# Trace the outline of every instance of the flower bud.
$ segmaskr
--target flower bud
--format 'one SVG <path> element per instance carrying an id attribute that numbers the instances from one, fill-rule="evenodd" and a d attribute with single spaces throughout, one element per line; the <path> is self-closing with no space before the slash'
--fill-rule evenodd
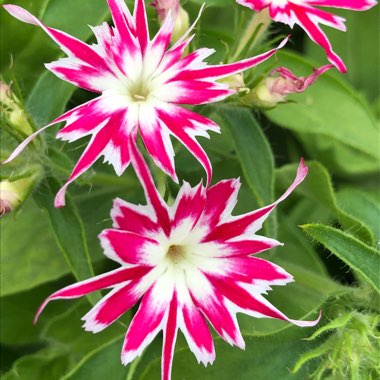
<path id="1" fill-rule="evenodd" d="M 0 82 L 0 109 L 3 116 L 6 122 L 8 122 L 9 126 L 16 131 L 20 132 L 24 135 L 28 136 L 34 132 L 30 124 L 26 114 L 24 110 L 20 105 L 20 101 L 19 100 L 8 85 L 1 81 Z"/>
<path id="2" fill-rule="evenodd" d="M 171 15 L 175 23 L 174 27 L 171 41 L 174 42 L 178 40 L 189 28 L 189 18 L 188 14 L 180 5 L 179 0 L 154 0 L 151 4 L 155 9 L 157 13 L 160 23 L 162 24 L 171 10 Z"/>
<path id="3" fill-rule="evenodd" d="M 289 70 L 283 67 L 275 69 L 270 75 L 262 81 L 247 95 L 242 100 L 243 103 L 266 109 L 274 108 L 278 103 L 285 102 L 288 94 L 304 92 L 320 75 L 334 66 L 330 64 L 317 69 L 314 69 L 312 74 L 306 77 L 297 77 Z M 275 76 L 277 72 L 279 75 Z"/>
<path id="4" fill-rule="evenodd" d="M 234 90 L 238 92 L 244 90 L 250 90 L 245 87 L 244 78 L 242 73 L 238 73 L 221 79 L 218 82 L 227 84 L 230 88 L 230 89 Z"/>
<path id="5" fill-rule="evenodd" d="M 33 174 L 13 181 L 7 180 L 2 180 L 0 183 L 0 217 L 20 207 L 30 193 L 38 182 L 41 176 L 41 172 L 40 169 L 36 168 Z"/>

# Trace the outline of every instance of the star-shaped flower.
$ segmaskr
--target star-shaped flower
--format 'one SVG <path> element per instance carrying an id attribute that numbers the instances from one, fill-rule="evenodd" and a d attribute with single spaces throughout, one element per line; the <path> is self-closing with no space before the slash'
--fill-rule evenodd
<path id="1" fill-rule="evenodd" d="M 196 23 L 169 49 L 169 45 L 174 25 L 170 13 L 152 41 L 150 40 L 144 1 L 136 0 L 133 16 L 129 11 L 123 0 L 108 0 L 114 26 L 105 23 L 92 29 L 97 40 L 96 44 L 89 45 L 61 31 L 47 26 L 21 7 L 14 5 L 3 5 L 6 10 L 21 21 L 40 26 L 61 48 L 68 56 L 45 66 L 62 79 L 90 91 L 102 94 L 96 98 L 67 112 L 29 137 L 17 148 L 6 162 L 17 156 L 38 133 L 56 123 L 66 122 L 65 127 L 60 130 L 57 137 L 71 142 L 88 135 L 92 137 L 66 183 L 56 196 L 55 205 L 59 207 L 65 204 L 64 196 L 67 186 L 90 167 L 101 156 L 112 165 L 119 176 L 131 162 L 128 139 L 135 138 L 138 130 L 150 155 L 158 166 L 177 182 L 174 164 L 174 154 L 170 136 L 174 136 L 203 164 L 210 182 L 212 170 L 208 156 L 196 140 L 196 136 L 209 137 L 207 131 L 219 132 L 219 127 L 212 121 L 178 104 L 196 105 L 219 101 L 234 93 L 227 85 L 216 80 L 253 67 L 271 57 L 277 49 L 239 62 L 223 65 L 207 65 L 203 60 L 213 54 L 213 49 L 201 48 L 185 56 L 186 50 L 193 36 L 188 36 Z"/>
<path id="2" fill-rule="evenodd" d="M 339 8 L 360 11 L 368 10 L 376 4 L 376 0 L 236 0 L 237 2 L 258 12 L 268 7 L 270 17 L 275 21 L 288 24 L 292 29 L 295 23 L 305 30 L 311 40 L 322 47 L 325 50 L 328 60 L 342 72 L 346 72 L 346 67 L 342 60 L 333 50 L 330 42 L 325 34 L 322 30 L 319 24 L 326 25 L 342 31 L 346 31 L 345 19 L 322 10 L 315 8 L 315 6 Z"/>
<path id="3" fill-rule="evenodd" d="M 207 321 L 226 342 L 244 349 L 244 342 L 236 318 L 236 313 L 242 313 L 255 317 L 277 318 L 301 326 L 313 326 L 319 321 L 301 321 L 290 319 L 264 298 L 262 294 L 269 290 L 272 285 L 283 285 L 293 281 L 293 277 L 280 267 L 266 260 L 251 256 L 282 244 L 277 241 L 256 234 L 273 209 L 299 185 L 307 174 L 307 167 L 301 161 L 294 181 L 286 192 L 273 204 L 243 215 L 230 216 L 236 203 L 240 183 L 237 179 L 224 180 L 209 188 L 200 184 L 194 188 L 184 182 L 173 205 L 169 206 L 164 202 L 155 187 L 149 171 L 133 140 L 128 140 L 133 165 L 145 191 L 147 206 L 135 205 L 116 198 L 112 211 L 113 228 L 105 230 L 99 235 L 105 255 L 122 266 L 118 269 L 69 286 L 51 295 L 41 306 L 36 318 L 50 300 L 76 298 L 107 287 L 113 289 L 83 317 L 85 330 L 96 333 L 104 329 L 141 300 L 139 308 L 133 318 L 126 334 L 121 356 L 122 362 L 127 365 L 142 352 L 161 330 L 163 331 L 162 380 L 170 379 L 174 348 L 178 330 L 182 331 L 192 352 L 205 365 L 214 361 L 215 357 L 214 345 Z"/>

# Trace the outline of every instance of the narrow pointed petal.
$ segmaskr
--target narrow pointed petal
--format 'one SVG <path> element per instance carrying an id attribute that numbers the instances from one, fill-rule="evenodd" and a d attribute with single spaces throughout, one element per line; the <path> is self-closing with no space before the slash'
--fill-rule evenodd
<path id="1" fill-rule="evenodd" d="M 229 257 L 223 260 L 223 271 L 208 271 L 207 273 L 225 281 L 243 282 L 256 285 L 260 285 L 264 283 L 268 285 L 284 285 L 290 282 L 294 281 L 293 277 L 282 268 L 279 266 L 261 258 L 253 257 Z"/>
<path id="2" fill-rule="evenodd" d="M 288 42 L 288 36 L 280 43 L 278 47 L 267 52 L 254 57 L 230 64 L 209 66 L 205 68 L 189 71 L 185 70 L 179 73 L 174 79 L 179 80 L 183 79 L 185 80 L 208 79 L 212 78 L 215 79 L 222 78 L 248 69 L 253 67 L 266 60 L 272 56 L 281 48 Z"/>
<path id="3" fill-rule="evenodd" d="M 308 5 L 327 7 L 331 7 L 338 8 L 354 10 L 358 11 L 362 11 L 367 10 L 371 8 L 377 4 L 378 3 L 374 0 L 308 0 Z"/>
<path id="4" fill-rule="evenodd" d="M 156 282 L 145 294 L 140 304 L 139 308 L 132 321 L 128 329 L 124 342 L 122 352 L 122 361 L 124 365 L 128 364 L 138 356 L 140 356 L 142 352 L 151 342 L 155 338 L 159 331 L 164 328 L 166 321 L 167 310 L 173 296 L 174 289 L 173 284 L 168 282 L 165 276 L 161 276 Z"/>
<path id="5" fill-rule="evenodd" d="M 172 220 L 172 224 L 175 229 L 180 229 L 180 232 L 176 231 L 182 238 L 190 232 L 196 224 L 204 208 L 206 198 L 205 189 L 201 183 L 193 189 L 187 182 L 184 182 L 183 186 L 182 186 L 172 207 L 172 212 L 173 216 Z"/>
<path id="6" fill-rule="evenodd" d="M 189 302 L 185 303 L 182 308 L 183 326 L 181 329 L 191 350 L 197 358 L 198 362 L 202 362 L 205 366 L 209 363 L 212 364 L 215 359 L 215 352 L 213 339 L 208 326 L 202 314 L 200 313 L 191 300 Z"/>
<path id="7" fill-rule="evenodd" d="M 263 223 L 277 205 L 289 196 L 296 187 L 303 181 L 307 174 L 308 169 L 302 158 L 298 167 L 296 177 L 293 182 L 282 196 L 277 201 L 270 205 L 241 216 L 231 217 L 230 220 L 223 223 L 214 228 L 202 241 L 210 241 L 214 240 L 219 241 L 225 241 L 249 232 L 250 233 L 254 233 L 260 229 L 261 229 Z"/>
<path id="8" fill-rule="evenodd" d="M 155 253 L 158 248 L 158 244 L 155 240 L 127 231 L 111 229 L 105 229 L 99 236 L 104 253 L 107 257 L 122 264 L 129 264 L 150 265 L 151 261 L 151 255 Z"/>
<path id="9" fill-rule="evenodd" d="M 52 294 L 42 303 L 37 312 L 34 321 L 36 323 L 40 314 L 49 302 L 56 299 L 67 299 L 78 298 L 89 293 L 99 290 L 111 287 L 119 283 L 132 280 L 143 276 L 151 269 L 147 267 L 137 266 L 132 266 L 134 267 L 121 268 L 99 275 L 87 280 L 82 281 L 72 285 L 70 285 Z"/>
<path id="10" fill-rule="evenodd" d="M 149 30 L 148 26 L 144 0 L 135 0 L 134 18 L 136 27 L 136 31 L 142 53 L 144 55 L 146 49 L 149 42 Z"/>
<path id="11" fill-rule="evenodd" d="M 163 200 L 161 196 L 158 192 L 154 184 L 153 179 L 147 166 L 143 158 L 136 145 L 134 138 L 130 138 L 130 142 L 131 160 L 137 175 L 144 189 L 145 194 L 146 198 L 153 208 L 156 215 L 157 221 L 162 227 L 166 234 L 170 234 L 170 223 L 168 211 L 167 207 Z"/>
<path id="12" fill-rule="evenodd" d="M 85 321 L 83 326 L 86 331 L 90 331 L 94 333 L 101 331 L 117 320 L 121 316 L 137 303 L 138 301 L 144 293 L 143 287 L 141 285 L 144 281 L 144 277 L 131 281 L 126 284 L 122 283 L 116 287 L 104 297 L 81 319 Z"/>
<path id="13" fill-rule="evenodd" d="M 136 233 L 141 235 L 150 236 L 159 230 L 159 226 L 154 222 L 155 215 L 149 206 L 138 206 L 117 198 L 113 202 L 113 207 L 111 211 L 111 215 L 113 222 L 113 227 L 119 229 Z"/>
<path id="14" fill-rule="evenodd" d="M 174 351 L 178 328 L 178 319 L 177 315 L 178 313 L 178 303 L 176 294 L 174 291 L 173 297 L 170 303 L 169 307 L 167 320 L 165 328 L 164 327 L 162 362 L 162 380 L 171 380 L 171 373 Z"/>
<path id="15" fill-rule="evenodd" d="M 308 35 L 310 39 L 319 45 L 325 50 L 328 60 L 337 67 L 340 72 L 345 73 L 347 70 L 343 61 L 333 50 L 330 42 L 327 37 L 318 24 L 319 18 L 316 22 L 314 16 L 308 13 L 308 10 L 303 7 L 298 5 L 292 4 L 292 9 L 299 25 L 305 30 Z M 341 28 L 340 24 L 336 23 L 335 27 L 339 29 Z"/>
<path id="16" fill-rule="evenodd" d="M 316 325 L 320 319 L 320 315 L 315 321 L 303 321 L 291 319 L 281 312 L 266 300 L 261 295 L 254 287 L 251 292 L 246 289 L 250 286 L 248 284 L 245 288 L 232 281 L 226 282 L 218 278 L 209 276 L 209 278 L 212 283 L 218 290 L 220 292 L 232 302 L 241 309 L 241 311 L 249 315 L 260 318 L 263 317 L 279 319 L 289 322 L 301 327 L 308 327 Z"/>
<path id="17" fill-rule="evenodd" d="M 158 167 L 171 177 L 174 181 L 178 183 L 178 179 L 174 167 L 174 152 L 172 144 L 170 140 L 170 135 L 168 129 L 160 120 L 155 109 L 151 105 L 140 105 L 139 120 L 140 133 L 148 152 Z"/>
<path id="18" fill-rule="evenodd" d="M 179 107 L 171 106 L 166 109 L 159 109 L 159 115 L 161 119 L 169 129 L 174 136 L 192 153 L 197 160 L 201 163 L 205 170 L 207 175 L 207 187 L 210 183 L 212 178 L 212 169 L 210 161 L 207 155 L 195 138 L 195 137 L 203 132 L 199 129 L 194 129 L 194 125 L 184 121 L 179 114 L 175 112 L 181 108 Z M 184 122 L 186 123 L 184 126 Z M 203 133 L 204 136 L 204 130 Z"/>
<path id="19" fill-rule="evenodd" d="M 13 16 L 21 21 L 34 25 L 39 26 L 60 46 L 63 51 L 70 56 L 73 56 L 81 60 L 91 66 L 107 69 L 104 59 L 97 54 L 90 46 L 75 38 L 63 32 L 53 28 L 49 28 L 34 16 L 24 9 L 15 5 L 3 5 L 4 8 Z"/>
<path id="20" fill-rule="evenodd" d="M 93 165 L 96 160 L 102 155 L 104 150 L 111 139 L 112 135 L 118 127 L 118 125 L 113 123 L 111 120 L 106 120 L 101 127 L 98 132 L 94 134 L 89 143 L 87 147 L 78 161 L 73 170 L 67 181 L 57 194 L 55 198 L 55 207 L 63 207 L 65 204 L 65 193 L 68 186 L 71 183 Z"/>
<path id="21" fill-rule="evenodd" d="M 220 223 L 221 221 L 230 216 L 237 202 L 237 197 L 240 186 L 240 179 L 231 179 L 229 180 L 223 180 L 214 185 L 207 190 L 206 201 L 205 207 L 201 219 L 200 224 L 213 227 Z"/>

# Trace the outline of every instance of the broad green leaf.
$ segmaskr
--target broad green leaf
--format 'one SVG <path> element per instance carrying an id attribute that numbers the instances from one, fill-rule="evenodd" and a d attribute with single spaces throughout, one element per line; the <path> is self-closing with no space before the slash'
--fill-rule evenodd
<path id="1" fill-rule="evenodd" d="M 66 308 L 62 303 L 56 303 L 42 314 L 37 325 L 33 324 L 34 317 L 40 305 L 47 296 L 54 292 L 61 283 L 48 283 L 33 289 L 15 294 L 1 297 L 0 301 L 1 307 L 0 320 L 1 327 L 0 331 L 1 335 L 0 343 L 8 345 L 22 345 L 29 344 L 40 341 L 43 328 L 57 313 L 63 312 Z M 42 272 L 41 268 L 48 268 L 49 261 L 47 257 L 46 263 L 40 268 L 40 272 Z"/>
<path id="2" fill-rule="evenodd" d="M 347 231 L 361 238 L 366 243 L 374 245 L 374 237 L 371 231 L 362 220 L 350 214 L 340 207 L 337 203 L 330 177 L 326 169 L 318 162 L 311 161 L 307 163 L 309 170 L 308 174 L 302 185 L 297 188 L 296 193 L 308 198 L 312 201 L 315 206 L 323 210 L 324 214 L 331 213 L 336 217 Z M 276 183 L 281 190 L 286 189 L 290 177 L 296 168 L 296 165 L 286 165 L 276 171 Z M 311 222 L 322 222 L 319 220 L 313 220 L 309 219 L 302 221 L 302 223 Z"/>
<path id="3" fill-rule="evenodd" d="M 380 63 L 380 57 L 378 53 L 378 46 L 380 46 L 380 35 L 378 31 L 379 11 L 376 6 L 370 10 L 363 12 L 354 12 L 350 10 L 334 10 L 335 13 L 345 18 L 347 29 L 346 33 L 328 28 L 324 28 L 334 49 L 344 61 L 347 67 L 348 71 L 345 75 L 355 87 L 361 92 L 365 93 L 371 101 L 375 100 L 379 95 L 380 77 L 378 74 L 378 70 Z M 318 46 L 309 39 L 307 39 L 306 46 L 306 51 L 310 57 L 312 57 L 322 64 L 326 62 L 325 52 Z"/>
<path id="4" fill-rule="evenodd" d="M 123 366 L 120 358 L 123 341 L 123 338 L 117 338 L 115 340 L 100 346 L 96 347 L 96 349 L 87 356 L 83 358 L 71 372 L 60 378 L 63 380 L 85 380 L 89 379 L 96 380 L 103 380 L 107 378 L 114 380 L 125 380 L 131 366 Z"/>
<path id="5" fill-rule="evenodd" d="M 299 355 L 305 352 L 307 348 L 306 343 L 301 340 L 310 333 L 310 329 L 293 328 L 286 332 L 268 337 L 255 337 L 245 336 L 246 347 L 244 351 L 238 349 L 221 340 L 219 337 L 215 338 L 216 359 L 212 366 L 209 365 L 205 368 L 202 364 L 198 364 L 193 354 L 188 347 L 183 347 L 177 348 L 174 355 L 173 372 L 172 379 L 191 380 L 195 379 L 210 380 L 229 380 L 235 378 L 241 380 L 252 380 L 277 379 L 286 380 L 305 379 L 307 373 L 302 371 L 296 375 L 293 375 L 289 372 Z M 158 359 L 150 364 L 142 375 L 135 380 L 145 380 L 158 379 L 160 375 L 160 360 Z"/>
<path id="6" fill-rule="evenodd" d="M 261 207 L 273 203 L 274 168 L 273 155 L 269 144 L 257 121 L 253 116 L 251 111 L 245 108 L 237 107 L 217 107 L 215 113 L 220 121 L 220 125 L 224 128 L 223 132 L 228 134 L 231 138 L 234 144 L 239 161 L 246 180 L 257 203 L 257 207 Z M 264 226 L 264 230 L 272 237 L 275 237 L 276 231 L 276 226 L 274 218 L 270 217 Z"/>
<path id="7" fill-rule="evenodd" d="M 379 150 L 378 137 L 379 129 L 370 112 L 368 107 L 352 88 L 329 73 L 325 73 L 309 88 L 304 93 L 288 96 L 293 102 L 279 105 L 275 108 L 266 112 L 266 116 L 273 122 L 296 133 L 298 137 L 310 156 L 320 161 L 336 173 L 347 175 L 359 175 L 376 173 L 379 169 Z M 278 53 L 280 65 L 288 68 L 298 75 L 310 74 L 314 65 L 294 53 L 282 51 Z"/>
<path id="8" fill-rule="evenodd" d="M 380 291 L 379 277 L 380 259 L 380 252 L 349 235 L 339 230 L 329 226 L 314 224 L 301 225 L 302 229 L 314 239 L 323 245 L 327 249 L 333 253 L 349 266 L 356 272 L 366 279 L 379 293 Z"/>
<path id="9" fill-rule="evenodd" d="M 3 296 L 12 294 L 32 288 L 42 283 L 56 279 L 68 272 L 68 268 L 65 261 L 59 251 L 53 235 L 52 235 L 47 215 L 39 209 L 32 200 L 28 200 L 17 215 L 8 214 L 0 220 L 1 236 L 1 295 Z"/>
<path id="10" fill-rule="evenodd" d="M 40 206 L 48 212 L 56 240 L 69 266 L 75 277 L 79 280 L 83 280 L 93 276 L 93 272 L 90 258 L 87 246 L 86 237 L 81 219 L 74 205 L 68 196 L 66 196 L 66 206 L 60 209 L 54 208 L 54 197 L 60 187 L 59 183 L 55 178 L 51 177 L 45 179 L 42 183 L 38 192 L 35 192 L 34 197 Z"/>

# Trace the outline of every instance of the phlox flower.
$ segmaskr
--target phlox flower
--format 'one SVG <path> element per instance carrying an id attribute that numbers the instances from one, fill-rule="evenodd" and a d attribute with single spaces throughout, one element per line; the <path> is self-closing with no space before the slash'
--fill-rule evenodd
<path id="1" fill-rule="evenodd" d="M 250 8 L 257 12 L 268 8 L 270 17 L 275 21 L 284 23 L 293 28 L 294 24 L 298 24 L 308 34 L 309 38 L 325 50 L 328 60 L 342 72 L 346 72 L 345 64 L 342 60 L 333 50 L 330 42 L 325 34 L 321 29 L 320 24 L 328 26 L 346 32 L 345 19 L 317 8 L 315 6 L 339 8 L 360 11 L 368 10 L 376 4 L 376 0 L 235 0 L 240 4 Z"/>
<path id="2" fill-rule="evenodd" d="M 125 337 L 121 355 L 122 363 L 126 365 L 140 355 L 161 330 L 163 331 L 162 380 L 171 379 L 171 369 L 177 332 L 181 330 L 197 360 L 205 365 L 214 361 L 215 353 L 213 340 L 208 323 L 215 329 L 222 339 L 243 349 L 245 345 L 235 314 L 242 313 L 259 318 L 275 318 L 301 326 L 313 326 L 319 321 L 302 321 L 290 319 L 263 297 L 272 285 L 284 285 L 293 281 L 293 277 L 280 267 L 266 260 L 250 256 L 282 244 L 275 240 L 255 234 L 275 207 L 291 193 L 303 180 L 308 172 L 302 160 L 294 181 L 283 195 L 273 204 L 243 215 L 232 217 L 231 213 L 236 203 L 240 184 L 238 179 L 224 180 L 207 189 L 201 184 L 192 188 L 186 181 L 182 186 L 174 203 L 170 207 L 165 203 L 156 189 L 149 171 L 132 138 L 129 142 L 132 163 L 144 189 L 147 205 L 135 205 L 120 199 L 115 199 L 112 211 L 113 228 L 102 231 L 99 237 L 106 256 L 122 266 L 112 271 L 66 287 L 47 298 L 38 311 L 36 319 L 50 300 L 77 298 L 101 289 L 111 288 L 108 294 L 102 299 L 83 317 L 85 330 L 96 333 L 104 329 L 141 300 L 139 307 L 131 322 Z"/>
<path id="3" fill-rule="evenodd" d="M 219 132 L 219 127 L 212 121 L 178 104 L 195 105 L 219 101 L 236 92 L 217 80 L 253 67 L 271 57 L 277 49 L 271 50 L 261 55 L 230 64 L 220 65 L 208 65 L 203 60 L 214 53 L 214 49 L 202 48 L 184 56 L 193 36 L 189 36 L 196 23 L 169 49 L 174 24 L 170 12 L 154 38 L 150 39 L 144 0 L 136 0 L 133 16 L 123 0 L 108 0 L 114 26 L 105 23 L 92 29 L 98 43 L 89 45 L 61 31 L 47 26 L 21 7 L 14 5 L 3 5 L 11 15 L 24 22 L 39 26 L 60 46 L 67 56 L 45 66 L 60 78 L 82 88 L 100 94 L 100 96 L 65 113 L 27 138 L 12 154 L 6 162 L 16 157 L 37 134 L 56 123 L 65 122 L 65 126 L 57 133 L 57 138 L 71 142 L 91 134 L 91 139 L 67 181 L 57 194 L 55 201 L 56 208 L 65 205 L 65 192 L 68 185 L 89 168 L 101 156 L 114 167 L 117 174 L 121 175 L 130 163 L 129 139 L 134 139 L 139 131 L 147 150 L 156 164 L 177 182 L 174 164 L 174 154 L 170 137 L 174 136 L 189 150 L 204 167 L 210 182 L 212 169 L 208 156 L 196 140 L 197 136 L 209 137 L 207 131 Z"/>

